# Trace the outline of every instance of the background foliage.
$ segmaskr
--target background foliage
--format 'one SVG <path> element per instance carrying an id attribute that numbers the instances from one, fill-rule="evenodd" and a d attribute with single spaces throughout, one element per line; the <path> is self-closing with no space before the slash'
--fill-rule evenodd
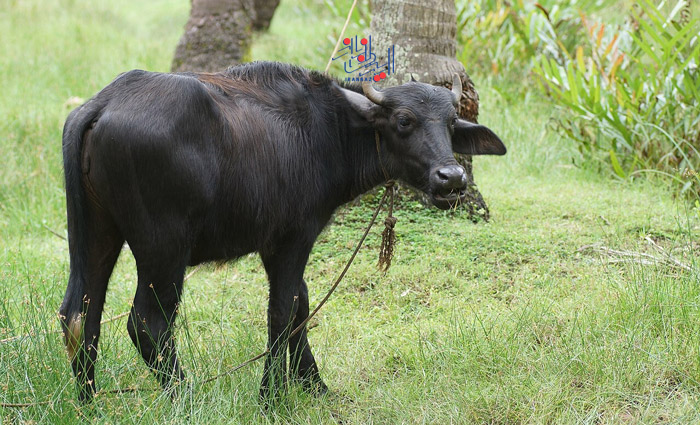
<path id="1" fill-rule="evenodd" d="M 620 178 L 637 176 L 641 172 L 661 173 L 677 191 L 695 197 L 700 190 L 698 174 L 700 138 L 700 19 L 690 0 L 666 2 L 638 1 L 614 12 L 610 9 L 619 3 L 603 0 L 532 2 L 493 1 L 462 2 L 459 16 L 464 44 L 463 57 L 471 59 L 476 66 L 489 66 L 490 70 L 481 68 L 479 72 L 525 77 L 523 71 L 533 70 L 538 87 L 555 102 L 559 110 L 554 126 L 576 143 L 583 159 L 608 164 L 610 171 Z M 522 91 L 527 89 L 534 79 L 525 78 Z"/>

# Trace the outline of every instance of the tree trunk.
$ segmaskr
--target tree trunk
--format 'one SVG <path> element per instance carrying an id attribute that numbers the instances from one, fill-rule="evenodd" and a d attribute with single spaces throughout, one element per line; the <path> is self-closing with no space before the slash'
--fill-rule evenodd
<path id="1" fill-rule="evenodd" d="M 253 22 L 253 29 L 257 31 L 266 31 L 269 27 L 275 11 L 281 0 L 254 0 L 254 3 L 256 16 Z"/>
<path id="2" fill-rule="evenodd" d="M 192 0 L 190 16 L 185 28 L 185 32 L 177 45 L 172 65 L 172 71 L 219 71 L 243 62 L 248 54 L 251 40 L 251 30 L 255 17 L 254 0 Z"/>
<path id="3" fill-rule="evenodd" d="M 456 72 L 462 77 L 463 95 L 460 102 L 459 115 L 472 122 L 477 122 L 479 97 L 472 82 L 461 63 L 456 60 L 456 12 L 454 0 L 373 0 L 372 5 L 372 17 L 370 33 L 372 37 L 373 50 L 379 59 L 379 63 L 385 63 L 387 48 L 395 44 L 394 57 L 395 72 L 386 79 L 390 85 L 397 85 L 409 81 L 412 76 L 419 81 L 451 88 L 452 75 Z M 474 221 L 480 219 L 489 220 L 489 210 L 474 181 L 471 156 L 457 155 L 457 161 L 466 169 L 468 180 L 467 201 L 461 206 L 467 210 Z M 428 198 L 422 192 L 415 195 L 426 205 L 430 205 Z"/>

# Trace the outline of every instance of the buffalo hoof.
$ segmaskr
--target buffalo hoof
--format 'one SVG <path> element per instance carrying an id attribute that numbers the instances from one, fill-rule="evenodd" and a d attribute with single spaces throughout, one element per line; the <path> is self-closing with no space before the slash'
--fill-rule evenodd
<path id="1" fill-rule="evenodd" d="M 81 405 L 90 405 L 94 400 L 96 389 L 93 381 L 87 385 L 80 387 L 78 391 L 78 400 Z"/>
<path id="2" fill-rule="evenodd" d="M 301 383 L 303 390 L 308 393 L 312 395 L 317 397 L 321 397 L 327 394 L 329 390 L 326 384 L 320 378 L 307 378 L 299 379 L 298 383 Z"/>
<path id="3" fill-rule="evenodd" d="M 316 366 L 310 367 L 303 371 L 299 370 L 292 372 L 293 376 L 292 381 L 301 385 L 304 391 L 315 396 L 323 396 L 328 392 L 328 388 L 322 379 Z"/>
<path id="4" fill-rule="evenodd" d="M 259 401 L 263 409 L 266 411 L 271 409 L 278 405 L 281 401 L 285 392 L 283 387 L 277 387 L 261 386 L 259 394 Z"/>
<path id="5" fill-rule="evenodd" d="M 286 378 L 278 379 L 263 379 L 260 387 L 259 396 L 259 400 L 261 404 L 266 410 L 271 407 L 278 404 L 281 400 L 286 392 Z"/>

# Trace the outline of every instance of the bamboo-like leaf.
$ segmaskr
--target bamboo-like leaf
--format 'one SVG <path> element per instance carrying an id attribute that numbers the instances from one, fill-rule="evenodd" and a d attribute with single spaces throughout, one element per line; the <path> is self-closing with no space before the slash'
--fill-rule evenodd
<path id="1" fill-rule="evenodd" d="M 635 105 L 639 104 L 640 100 L 643 96 L 644 89 L 644 85 L 641 79 L 642 78 L 638 78 L 634 80 L 634 87 L 636 87 L 635 94 Z"/>
<path id="2" fill-rule="evenodd" d="M 578 91 L 577 74 L 572 63 L 568 62 L 566 70 L 568 79 L 570 93 L 571 91 L 572 101 L 576 101 L 579 96 Z"/>
<path id="3" fill-rule="evenodd" d="M 533 71 L 541 76 L 547 83 L 549 86 L 549 81 L 552 77 L 552 71 L 549 62 L 548 58 L 543 58 L 536 62 L 534 67 Z"/>
<path id="4" fill-rule="evenodd" d="M 563 94 L 559 83 L 555 73 L 551 66 L 549 59 L 543 57 L 543 60 L 537 63 L 542 68 L 534 68 L 535 72 L 539 72 L 541 77 L 542 83 L 547 86 L 550 91 L 554 93 L 554 97 L 559 99 L 563 98 Z"/>
<path id="5" fill-rule="evenodd" d="M 698 43 L 696 45 L 692 51 L 686 59 L 680 66 L 681 69 L 687 69 L 691 61 L 695 60 L 699 62 L 700 62 L 700 39 L 699 39 L 694 42 Z M 696 21 L 696 24 L 700 24 L 700 21 Z"/>
<path id="6" fill-rule="evenodd" d="M 655 65 L 659 66 L 660 60 L 647 43 L 635 34 L 632 33 L 630 34 L 634 41 L 636 46 L 640 48 L 650 59 L 652 59 Z"/>
<path id="7" fill-rule="evenodd" d="M 695 81 L 688 70 L 684 68 L 684 74 L 683 82 L 687 89 L 690 89 L 692 97 L 696 99 L 700 99 L 700 78 L 696 77 L 697 81 Z"/>
<path id="8" fill-rule="evenodd" d="M 669 47 L 664 53 L 664 60 L 670 66 L 674 64 L 668 61 L 672 55 L 680 54 L 681 51 L 686 48 L 696 34 L 697 29 L 690 26 L 691 25 L 687 25 L 679 31 L 669 42 Z"/>
<path id="9" fill-rule="evenodd" d="M 625 103 L 623 97 L 623 89 L 622 91 L 619 87 L 615 92 L 617 102 L 620 107 L 624 106 Z"/>
<path id="10" fill-rule="evenodd" d="M 602 118 L 611 125 L 617 134 L 622 137 L 619 139 L 614 139 L 618 142 L 621 142 L 627 150 L 632 150 L 631 144 L 632 134 L 631 130 L 627 127 L 620 117 L 619 113 L 621 110 L 616 108 L 612 108 L 608 111 L 609 113 Z"/>
<path id="11" fill-rule="evenodd" d="M 545 61 L 550 70 L 549 74 L 556 83 L 558 87 L 562 89 L 566 88 L 566 84 L 564 83 L 559 65 L 557 64 L 555 60 L 550 58 Z"/>
<path id="12" fill-rule="evenodd" d="M 619 35 L 620 34 L 616 33 L 611 41 L 606 48 L 602 56 L 607 57 L 610 53 L 615 45 L 618 39 Z"/>
<path id="13" fill-rule="evenodd" d="M 600 102 L 601 98 L 601 86 L 599 78 L 595 74 L 592 78 L 593 82 L 593 98 L 594 104 L 598 105 L 602 110 L 603 104 L 602 106 Z"/>
<path id="14" fill-rule="evenodd" d="M 586 16 L 581 9 L 580 11 L 579 9 L 579 15 L 581 19 L 582 24 L 587 31 L 589 31 L 589 35 L 590 34 L 590 30 Z M 591 35 L 592 37 L 592 34 Z"/>
<path id="15" fill-rule="evenodd" d="M 616 74 L 617 70 L 623 62 L 624 60 L 624 54 L 620 54 L 614 61 L 609 74 L 609 79 L 610 81 L 614 81 L 616 77 Z"/>
<path id="16" fill-rule="evenodd" d="M 609 150 L 609 154 L 612 166 L 615 173 L 621 178 L 626 178 L 626 175 L 620 164 L 614 151 L 613 149 Z"/>
<path id="17" fill-rule="evenodd" d="M 663 28 L 664 24 L 666 20 L 664 16 L 661 15 L 659 9 L 656 5 L 649 0 L 638 0 L 638 4 L 641 8 L 643 13 L 659 28 Z M 636 17 L 639 22 L 644 21 L 644 17 L 637 15 Z M 660 5 L 658 6 L 663 6 L 663 3 Z"/>
<path id="18" fill-rule="evenodd" d="M 560 40 L 556 40 L 556 43 L 561 50 L 566 56 L 570 61 L 571 57 L 571 56 L 566 48 Z"/>
<path id="19" fill-rule="evenodd" d="M 596 48 L 599 49 L 601 45 L 604 33 L 604 31 L 605 25 L 601 23 L 598 33 L 596 41 Z"/>
<path id="20" fill-rule="evenodd" d="M 586 69 L 584 62 L 583 56 L 584 56 L 583 48 L 582 46 L 578 46 L 576 50 L 576 58 L 579 70 L 581 73 L 585 73 Z"/>
<path id="21" fill-rule="evenodd" d="M 640 20 L 639 23 L 640 28 L 644 30 L 644 33 L 659 45 L 664 47 L 668 42 L 662 38 L 661 34 L 665 33 L 663 26 L 652 28 L 648 21 L 644 20 Z M 651 44 L 645 39 L 642 44 L 647 47 L 652 48 Z"/>

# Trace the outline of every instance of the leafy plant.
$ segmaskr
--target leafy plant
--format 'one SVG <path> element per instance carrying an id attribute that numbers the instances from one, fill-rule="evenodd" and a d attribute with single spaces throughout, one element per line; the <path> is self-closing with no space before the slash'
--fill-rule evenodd
<path id="1" fill-rule="evenodd" d="M 359 28 L 369 28 L 371 20 L 370 13 L 370 7 L 369 0 L 359 0 L 351 16 L 351 22 Z M 353 4 L 353 0 L 323 0 L 323 2 L 334 18 L 339 19 L 346 19 L 348 12 Z"/>
<path id="2" fill-rule="evenodd" d="M 627 23 L 617 28 L 598 23 L 581 13 L 580 22 L 587 36 L 585 42 L 572 49 L 560 42 L 559 34 L 549 18 L 550 28 L 540 38 L 551 53 L 535 59 L 534 70 L 547 93 L 564 113 L 558 121 L 558 127 L 579 143 L 579 148 L 584 154 L 609 161 L 613 173 L 622 178 L 649 171 L 666 175 L 679 184 L 680 191 L 698 193 L 700 186 L 697 171 L 700 167 L 700 74 L 697 69 L 700 58 L 700 21 L 690 16 L 687 0 L 677 1 L 670 9 L 664 1 L 656 5 L 649 0 L 640 0 L 634 7 Z"/>
<path id="3" fill-rule="evenodd" d="M 610 0 L 544 0 L 538 3 L 519 0 L 512 1 L 504 0 L 457 0 L 458 43 L 462 48 L 460 58 L 470 70 L 513 78 L 520 78 L 529 71 L 533 58 L 543 53 L 558 55 L 557 49 L 551 50 L 558 43 L 562 43 L 564 49 L 569 49 L 578 43 L 584 32 L 576 25 L 579 9 L 598 10 L 608 4 Z"/>

